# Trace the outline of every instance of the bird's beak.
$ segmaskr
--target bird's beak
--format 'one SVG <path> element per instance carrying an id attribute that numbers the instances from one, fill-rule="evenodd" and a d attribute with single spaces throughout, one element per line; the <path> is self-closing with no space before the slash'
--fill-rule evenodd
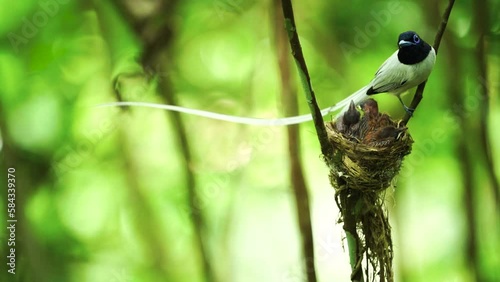
<path id="1" fill-rule="evenodd" d="M 400 48 L 401 47 L 405 47 L 407 46 L 416 45 L 413 42 L 402 40 L 400 40 L 398 44 Z"/>

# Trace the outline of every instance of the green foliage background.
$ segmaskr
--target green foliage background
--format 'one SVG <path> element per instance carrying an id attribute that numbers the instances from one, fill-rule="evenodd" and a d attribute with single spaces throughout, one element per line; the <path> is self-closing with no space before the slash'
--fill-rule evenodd
<path id="1" fill-rule="evenodd" d="M 202 214 L 205 222 L 201 228 L 215 281 L 303 281 L 305 277 L 299 245 L 299 235 L 288 174 L 285 128 L 253 127 L 183 115 L 192 156 L 189 166 L 197 181 L 196 211 L 189 206 L 186 173 L 171 116 L 160 110 L 133 108 L 126 112 L 116 108 L 95 108 L 100 103 L 115 101 L 113 79 L 119 78 L 123 100 L 162 103 L 157 90 L 158 79 L 168 79 L 179 105 L 233 115 L 273 118 L 282 116 L 279 78 L 270 1 L 242 0 L 179 1 L 171 15 L 173 35 L 169 59 L 160 62 L 166 71 L 147 81 L 138 62 L 143 45 L 112 1 L 4 1 L 0 3 L 0 117 L 2 168 L 0 179 L 6 184 L 7 167 L 15 167 L 17 181 L 16 275 L 8 274 L 5 262 L 1 266 L 0 281 L 206 281 L 190 215 L 193 211 Z M 386 193 L 394 236 L 396 276 L 399 281 L 474 281 L 478 271 L 485 281 L 500 281 L 499 204 L 495 198 L 477 133 L 481 116 L 476 50 L 478 36 L 474 28 L 474 1 L 459 1 L 455 4 L 434 70 L 429 79 L 423 99 L 408 127 L 415 141 L 412 154 L 406 157 L 398 182 Z M 396 50 L 396 37 L 402 31 L 415 30 L 428 42 L 432 42 L 445 4 L 432 1 L 314 1 L 294 1 L 297 26 L 320 107 L 328 107 L 369 82 L 379 65 Z M 342 244 L 343 235 L 336 206 L 312 123 L 301 125 L 302 157 L 310 193 L 318 281 L 349 281 L 349 258 Z M 488 77 L 489 101 L 489 137 L 497 182 L 500 175 L 500 107 L 499 103 L 500 69 L 500 6 L 498 1 L 488 1 L 489 23 L 486 49 Z M 477 256 L 471 264 L 464 186 L 463 160 L 457 149 L 462 140 L 466 144 L 474 190 L 474 244 Z M 378 95 L 379 106 L 396 118 L 404 114 L 396 98 L 389 95 Z M 156 1 L 128 2 L 130 8 L 144 18 L 154 10 Z M 7 222 L 6 185 L 2 190 L 0 220 Z M 6 261 L 8 232 L 0 233 L 2 258 Z M 462 111 L 469 131 L 463 132 L 456 115 Z M 299 91 L 300 114 L 309 112 Z M 463 97 L 449 91 L 457 83 Z"/>

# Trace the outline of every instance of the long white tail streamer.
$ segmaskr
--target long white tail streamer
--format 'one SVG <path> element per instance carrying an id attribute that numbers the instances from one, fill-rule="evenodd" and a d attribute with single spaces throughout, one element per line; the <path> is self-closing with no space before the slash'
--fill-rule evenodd
<path id="1" fill-rule="evenodd" d="M 179 106 L 141 102 L 113 102 L 97 105 L 98 108 L 105 107 L 117 107 L 130 106 L 154 108 L 179 112 L 222 121 L 251 125 L 264 126 L 284 126 L 302 123 L 312 120 L 312 115 L 308 114 L 297 116 L 273 119 L 253 118 L 228 115 L 206 111 L 181 107 Z M 321 110 L 322 117 L 339 109 L 344 108 L 343 113 L 348 107 L 351 100 L 356 104 L 357 104 L 366 98 L 366 93 L 368 86 L 361 89 L 335 105 Z"/>

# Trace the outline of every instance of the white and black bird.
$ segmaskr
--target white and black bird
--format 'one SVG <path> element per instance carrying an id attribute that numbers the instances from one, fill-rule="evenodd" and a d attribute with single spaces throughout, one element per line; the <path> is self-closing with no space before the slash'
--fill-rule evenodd
<path id="1" fill-rule="evenodd" d="M 375 74 L 375 76 L 370 83 L 353 94 L 332 107 L 332 112 L 341 107 L 347 110 L 350 100 L 357 104 L 366 99 L 371 95 L 382 93 L 390 93 L 397 96 L 397 97 L 407 112 L 413 110 L 408 108 L 401 99 L 400 95 L 404 93 L 408 90 L 419 85 L 427 79 L 431 72 L 435 63 L 436 55 L 434 48 L 420 38 L 418 34 L 413 31 L 407 31 L 399 35 L 398 42 L 398 50 L 393 53 L 380 67 Z"/>
<path id="2" fill-rule="evenodd" d="M 427 43 L 414 31 L 407 31 L 400 34 L 398 40 L 398 50 L 393 53 L 380 67 L 375 74 L 375 76 L 370 83 L 356 92 L 332 106 L 321 110 L 321 114 L 324 116 L 330 113 L 343 109 L 341 113 L 348 111 L 351 100 L 356 105 L 365 100 L 370 96 L 381 93 L 390 93 L 397 96 L 407 112 L 412 113 L 413 109 L 408 108 L 401 99 L 400 95 L 412 88 L 417 86 L 426 80 L 432 71 L 436 58 L 436 54 L 434 48 Z M 264 119 L 234 116 L 187 108 L 172 105 L 168 105 L 140 102 L 115 102 L 99 105 L 99 107 L 120 106 L 141 106 L 176 111 L 199 116 L 236 123 L 255 125 L 280 126 L 297 124 L 312 120 L 311 114 L 284 118 L 270 119 Z"/>

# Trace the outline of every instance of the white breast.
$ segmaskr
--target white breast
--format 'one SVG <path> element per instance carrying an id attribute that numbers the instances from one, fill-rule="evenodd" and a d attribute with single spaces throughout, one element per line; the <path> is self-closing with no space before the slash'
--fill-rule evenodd
<path id="1" fill-rule="evenodd" d="M 434 48 L 431 47 L 431 51 L 425 60 L 419 63 L 412 65 L 407 65 L 400 63 L 397 56 L 398 50 L 394 53 L 384 62 L 376 73 L 374 78 L 370 84 L 375 89 L 379 92 L 389 92 L 393 94 L 398 95 L 418 85 L 427 79 L 430 74 L 435 63 L 436 56 Z"/>

